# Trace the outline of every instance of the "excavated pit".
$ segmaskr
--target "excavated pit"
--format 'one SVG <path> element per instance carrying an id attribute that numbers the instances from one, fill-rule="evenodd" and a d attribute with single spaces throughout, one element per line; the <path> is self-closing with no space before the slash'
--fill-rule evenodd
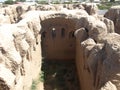
<path id="1" fill-rule="evenodd" d="M 120 65 L 119 60 L 120 62 L 120 44 L 119 46 L 120 39 L 120 35 L 115 32 L 114 27 L 114 23 L 110 20 L 104 17 L 97 15 L 96 10 L 97 12 L 97 7 L 91 3 L 92 4 L 76 5 L 79 9 L 73 10 L 68 10 L 63 8 L 59 9 L 62 11 L 32 11 L 25 13 L 21 16 L 22 12 L 20 9 L 20 13 L 15 10 L 17 6 L 14 9 L 14 6 L 7 7 L 0 11 L 5 11 L 1 13 L 2 17 L 1 24 L 6 23 L 10 24 L 1 25 L 0 28 L 0 71 L 0 90 L 120 90 L 120 76 L 119 71 Z M 115 21 L 119 22 L 119 10 L 118 6 L 115 10 L 111 10 L 117 12 L 116 15 L 111 16 L 113 12 L 107 13 L 110 15 L 104 15 L 107 17 L 112 16 L 112 18 L 115 17 Z M 115 28 L 117 27 L 119 23 L 116 23 Z M 27 10 L 27 6 L 26 8 L 25 12 Z M 11 24 L 16 22 L 16 24 Z M 7 22 L 3 21 L 7 20 Z M 119 33 L 119 27 L 118 30 Z M 42 80 L 42 82 L 39 81 Z"/>
<path id="2" fill-rule="evenodd" d="M 42 58 L 43 56 L 42 64 L 42 68 L 41 68 L 44 75 L 43 74 L 44 82 L 44 89 L 47 90 L 80 90 L 79 81 L 76 67 L 75 58 L 75 36 L 74 38 L 75 25 L 74 21 L 70 19 L 66 19 L 62 17 L 57 17 L 59 18 L 51 18 L 47 19 L 42 22 L 41 23 L 42 29 L 41 36 L 41 40 Z"/>
<path id="3" fill-rule="evenodd" d="M 106 18 L 100 17 L 88 16 L 87 12 L 92 15 L 89 9 L 85 9 L 86 11 L 82 10 L 78 11 L 78 10 L 73 11 L 69 10 L 57 12 L 52 12 L 50 11 L 46 12 L 36 11 L 32 11 L 27 13 L 22 16 L 20 14 L 21 20 L 17 16 L 19 22 L 15 24 L 6 26 L 1 26 L 1 31 L 0 36 L 6 36 L 1 38 L 0 37 L 1 41 L 5 39 L 8 43 L 0 42 L 4 45 L 1 46 L 1 56 L 3 61 L 0 66 L 1 70 L 0 77 L 1 78 L 0 83 L 0 90 L 35 90 L 35 85 L 40 87 L 40 89 L 36 88 L 36 90 L 104 90 L 101 88 L 106 88 L 106 85 L 102 85 L 106 83 L 108 88 L 112 85 L 111 90 L 116 87 L 109 82 L 106 81 L 111 80 L 114 78 L 111 74 L 117 74 L 116 70 L 113 66 L 111 71 L 106 73 L 106 71 L 109 71 L 109 64 L 110 62 L 112 67 L 112 65 L 116 66 L 118 65 L 114 62 L 115 60 L 111 60 L 109 57 L 113 58 L 112 59 L 117 57 L 116 61 L 119 60 L 119 43 L 116 43 L 120 40 L 118 35 L 114 33 L 113 23 Z M 107 40 L 110 36 L 113 41 L 113 38 L 119 38 L 115 42 Z M 114 50 L 115 46 L 111 43 L 118 45 L 118 49 Z M 38 79 L 42 79 L 43 82 L 38 81 Z M 6 33 L 7 31 L 9 34 L 8 36 Z M 103 39 L 103 37 L 104 36 L 107 38 Z M 116 64 L 115 65 L 111 63 L 113 62 Z M 110 72 L 114 70 L 116 72 Z M 39 73 L 41 77 L 38 77 Z M 106 56 L 102 55 L 105 53 Z M 109 53 L 110 49 L 112 51 Z M 7 65 L 6 60 L 8 60 Z M 93 11 L 92 7 L 91 11 Z M 3 47 L 6 45 L 7 47 Z M 111 54 L 116 53 L 113 55 Z M 10 30 L 11 32 L 8 32 Z M 116 90 L 118 89 L 113 89 Z"/>
<path id="4" fill-rule="evenodd" d="M 68 61 L 60 60 L 59 61 L 55 60 L 43 60 L 42 67 L 43 68 L 41 68 L 44 74 L 44 90 L 80 90 L 79 85 L 77 73 L 75 64 L 74 60 L 69 60 L 69 63 Z"/>

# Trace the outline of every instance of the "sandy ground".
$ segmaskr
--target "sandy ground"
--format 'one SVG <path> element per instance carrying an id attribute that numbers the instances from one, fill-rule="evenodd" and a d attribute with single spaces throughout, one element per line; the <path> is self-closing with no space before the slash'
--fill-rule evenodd
<path id="1" fill-rule="evenodd" d="M 41 81 L 37 86 L 37 90 L 44 90 L 43 83 Z"/>
<path id="2" fill-rule="evenodd" d="M 33 68 L 32 72 L 33 74 L 32 73 L 33 77 L 36 77 L 32 79 L 34 80 L 38 80 L 39 76 L 40 78 L 39 73 L 41 73 L 42 57 L 41 59 L 41 48 L 40 43 L 39 43 L 36 48 L 36 51 L 31 52 L 34 53 L 33 56 L 33 60 L 36 60 L 32 62 L 33 67 L 32 65 Z M 37 86 L 36 90 L 44 90 L 43 83 L 44 82 L 39 82 L 37 85 Z"/>

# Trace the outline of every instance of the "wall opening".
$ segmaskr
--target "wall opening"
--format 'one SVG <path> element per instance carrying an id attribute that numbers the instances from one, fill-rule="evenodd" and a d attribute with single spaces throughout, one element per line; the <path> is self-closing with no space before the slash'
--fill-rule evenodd
<path id="1" fill-rule="evenodd" d="M 70 31 L 72 32 L 69 32 L 69 38 L 74 38 L 74 31 Z"/>
<path id="2" fill-rule="evenodd" d="M 61 37 L 63 37 L 64 39 L 65 35 L 65 29 L 63 27 L 61 30 Z"/>
<path id="3" fill-rule="evenodd" d="M 41 37 L 42 39 L 46 37 L 46 32 L 44 31 L 41 35 Z"/>
<path id="4" fill-rule="evenodd" d="M 51 31 L 52 37 L 53 38 L 57 37 L 56 36 L 56 29 L 54 28 L 53 27 Z"/>

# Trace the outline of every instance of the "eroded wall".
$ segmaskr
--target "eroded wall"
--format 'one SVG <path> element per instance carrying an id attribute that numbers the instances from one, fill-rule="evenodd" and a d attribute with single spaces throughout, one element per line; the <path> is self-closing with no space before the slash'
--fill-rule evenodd
<path id="1" fill-rule="evenodd" d="M 39 74 L 39 70 L 41 66 L 41 58 L 51 59 L 68 60 L 73 59 L 75 60 L 80 82 L 81 90 L 119 90 L 120 86 L 119 85 L 120 82 L 119 77 L 119 60 L 120 54 L 119 56 L 120 50 L 119 41 L 120 35 L 114 33 L 113 22 L 105 18 L 99 18 L 97 15 L 93 16 L 89 16 L 84 10 L 74 11 L 65 10 L 64 12 L 39 12 L 33 11 L 23 15 L 22 20 L 16 24 L 0 26 L 0 46 L 1 44 L 0 51 L 1 58 L 0 65 L 0 89 L 13 90 L 30 90 L 31 85 L 34 78 Z M 77 37 L 74 37 L 74 33 L 75 35 Z M 38 35 L 41 34 L 41 36 Z"/>
<path id="2" fill-rule="evenodd" d="M 119 90 L 119 72 L 118 67 L 119 69 L 119 62 L 118 64 L 119 58 L 119 42 L 120 35 L 114 32 L 114 29 L 112 29 L 113 32 L 111 32 L 110 27 L 114 25 L 112 23 L 112 25 L 107 27 L 107 25 L 104 21 L 104 20 L 108 20 L 107 23 L 109 20 L 105 18 L 100 19 L 92 16 L 87 16 L 89 17 L 81 17 L 79 22 L 82 22 L 84 19 L 84 25 L 79 29 L 75 31 L 76 41 L 76 64 L 79 76 L 80 86 L 81 84 L 81 90 Z M 93 22 L 96 21 L 96 23 Z M 110 22 L 112 22 L 111 20 Z M 115 38 L 116 36 L 116 40 Z"/>
<path id="3" fill-rule="evenodd" d="M 40 21 L 38 13 L 37 16 L 35 13 L 35 16 L 32 16 L 33 18 L 31 22 L 31 18 L 29 18 L 21 20 L 21 22 L 16 24 L 4 24 L 0 26 L 0 57 L 1 55 L 0 64 L 0 90 L 30 90 L 32 83 L 33 79 L 36 79 L 38 76 L 40 72 L 41 62 L 42 57 L 41 56 L 40 37 L 39 33 L 41 28 L 40 25 Z M 39 42 L 36 41 L 38 40 Z M 32 24 L 29 24 L 30 23 Z M 37 23 L 39 24 L 36 24 Z M 38 26 L 35 26 L 36 25 Z"/>

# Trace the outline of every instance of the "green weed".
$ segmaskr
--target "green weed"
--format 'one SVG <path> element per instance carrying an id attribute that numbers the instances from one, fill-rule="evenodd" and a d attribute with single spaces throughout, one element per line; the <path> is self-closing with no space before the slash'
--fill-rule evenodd
<path id="1" fill-rule="evenodd" d="M 37 87 L 36 87 L 38 83 L 36 82 L 38 81 L 33 80 L 32 83 L 31 90 L 36 90 Z"/>

